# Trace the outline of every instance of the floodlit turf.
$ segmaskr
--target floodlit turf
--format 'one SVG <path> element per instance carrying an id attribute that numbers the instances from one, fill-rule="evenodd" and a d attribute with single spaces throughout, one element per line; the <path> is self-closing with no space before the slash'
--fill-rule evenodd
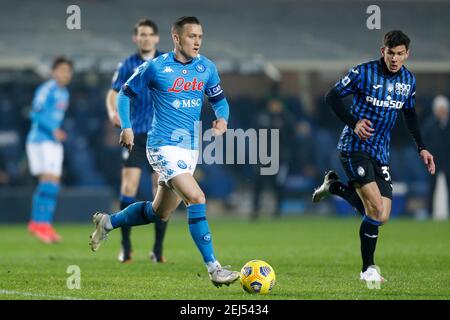
<path id="1" fill-rule="evenodd" d="M 450 222 L 418 222 L 410 220 L 394 220 L 380 230 L 376 260 L 388 282 L 382 285 L 381 290 L 370 290 L 359 279 L 360 260 L 359 249 L 359 219 L 288 217 L 275 221 L 267 219 L 253 223 L 234 218 L 209 219 L 216 253 L 222 264 L 231 264 L 237 271 L 250 259 L 262 259 L 271 264 L 276 271 L 277 283 L 272 293 L 267 296 L 250 295 L 244 292 L 238 282 L 229 287 L 215 288 L 210 282 L 200 256 L 191 239 L 186 222 L 177 216 L 169 225 L 165 246 L 166 265 L 149 262 L 148 253 L 153 243 L 154 226 L 141 226 L 133 229 L 134 263 L 122 265 L 116 259 L 119 248 L 119 231 L 114 231 L 96 254 L 88 248 L 88 236 L 92 230 L 92 225 L 57 225 L 57 229 L 65 239 L 63 243 L 51 246 L 42 244 L 28 234 L 25 225 L 0 225 L 0 299 L 66 299 L 70 298 L 93 299 L 450 299 Z M 69 290 L 66 285 L 68 275 L 67 268 L 71 265 L 78 265 L 81 271 L 81 290 Z"/>

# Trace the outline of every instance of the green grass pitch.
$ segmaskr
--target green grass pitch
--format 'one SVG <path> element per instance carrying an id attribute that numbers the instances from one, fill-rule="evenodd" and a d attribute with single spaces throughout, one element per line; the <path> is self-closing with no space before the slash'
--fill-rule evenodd
<path id="1" fill-rule="evenodd" d="M 210 218 L 210 225 L 217 257 L 224 264 L 229 264 L 238 270 L 249 260 L 262 259 L 270 263 L 276 272 L 277 284 L 268 296 L 251 295 L 244 292 L 238 282 L 228 287 L 216 288 L 211 284 L 200 256 L 190 236 L 186 222 L 181 216 L 175 216 L 169 225 L 165 245 L 166 264 L 155 264 L 149 261 L 148 252 L 153 244 L 154 230 L 153 225 L 133 228 L 134 263 L 122 265 L 116 259 L 119 250 L 120 232 L 115 230 L 97 253 L 91 252 L 88 245 L 92 225 L 65 224 L 55 226 L 64 238 L 64 243 L 53 245 L 43 245 L 27 233 L 25 225 L 0 225 L 0 299 L 220 299 L 394 299 L 450 299 L 450 222 L 422 222 L 400 219 L 392 220 L 380 230 L 380 236 L 377 247 L 376 261 L 387 281 L 379 290 L 369 288 L 359 280 L 360 263 L 359 244 L 359 219 L 346 219 L 319 217 L 288 217 L 277 220 L 264 219 L 255 223 L 235 218 Z M 68 289 L 66 282 L 69 275 L 66 268 L 71 265 L 78 265 L 81 271 L 81 289 Z"/>

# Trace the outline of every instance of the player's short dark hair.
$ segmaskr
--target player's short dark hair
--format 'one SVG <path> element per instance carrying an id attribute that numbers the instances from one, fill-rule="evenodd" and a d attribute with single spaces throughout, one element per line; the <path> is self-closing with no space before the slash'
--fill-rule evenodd
<path id="1" fill-rule="evenodd" d="M 51 68 L 53 70 L 54 70 L 61 64 L 68 64 L 72 69 L 73 67 L 73 61 L 63 56 L 59 56 L 55 57 L 52 63 Z"/>
<path id="2" fill-rule="evenodd" d="M 175 33 L 180 34 L 185 24 L 194 24 L 201 25 L 201 24 L 198 18 L 194 16 L 185 16 L 178 18 L 172 25 L 172 33 Z"/>
<path id="3" fill-rule="evenodd" d="M 386 47 L 392 48 L 397 46 L 404 45 L 407 50 L 409 49 L 410 41 L 410 39 L 406 34 L 399 30 L 393 30 L 385 34 L 383 43 L 384 43 L 385 48 Z"/>
<path id="4" fill-rule="evenodd" d="M 134 33 L 136 36 L 138 32 L 138 28 L 142 26 L 147 26 L 152 28 L 155 34 L 158 34 L 158 29 L 157 24 L 153 21 L 147 18 L 142 18 L 144 19 L 141 19 L 135 24 L 134 29 Z"/>

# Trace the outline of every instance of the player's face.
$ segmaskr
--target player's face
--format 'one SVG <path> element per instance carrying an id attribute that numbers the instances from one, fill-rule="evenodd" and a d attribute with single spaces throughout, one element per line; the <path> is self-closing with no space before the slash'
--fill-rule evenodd
<path id="1" fill-rule="evenodd" d="M 198 54 L 202 43 L 203 34 L 201 25 L 195 24 L 187 24 L 183 26 L 181 34 L 174 34 L 173 37 L 177 50 L 186 58 L 189 59 L 195 58 Z"/>
<path id="2" fill-rule="evenodd" d="M 64 87 L 70 83 L 72 76 L 72 68 L 69 64 L 65 63 L 61 63 L 52 71 L 52 75 L 53 77 L 59 85 Z"/>
<path id="3" fill-rule="evenodd" d="M 384 58 L 384 60 L 389 71 L 395 73 L 399 71 L 409 56 L 409 50 L 406 49 L 405 45 L 402 45 L 391 48 L 387 47 L 383 47 L 381 48 L 381 52 Z"/>
<path id="4" fill-rule="evenodd" d="M 155 50 L 156 46 L 159 42 L 159 37 L 154 31 L 152 27 L 146 26 L 139 26 L 136 35 L 133 36 L 133 40 L 136 44 L 138 47 L 139 51 L 143 53 L 147 53 L 152 51 Z"/>

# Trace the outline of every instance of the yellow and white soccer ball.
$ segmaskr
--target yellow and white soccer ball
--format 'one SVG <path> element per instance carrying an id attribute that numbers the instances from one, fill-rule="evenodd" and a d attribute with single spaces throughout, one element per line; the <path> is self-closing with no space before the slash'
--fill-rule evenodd
<path id="1" fill-rule="evenodd" d="M 251 260 L 245 264 L 241 270 L 240 275 L 240 282 L 242 287 L 245 291 L 249 293 L 266 294 L 270 293 L 274 286 L 276 281 L 275 272 L 273 268 L 266 262 L 261 260 Z"/>

